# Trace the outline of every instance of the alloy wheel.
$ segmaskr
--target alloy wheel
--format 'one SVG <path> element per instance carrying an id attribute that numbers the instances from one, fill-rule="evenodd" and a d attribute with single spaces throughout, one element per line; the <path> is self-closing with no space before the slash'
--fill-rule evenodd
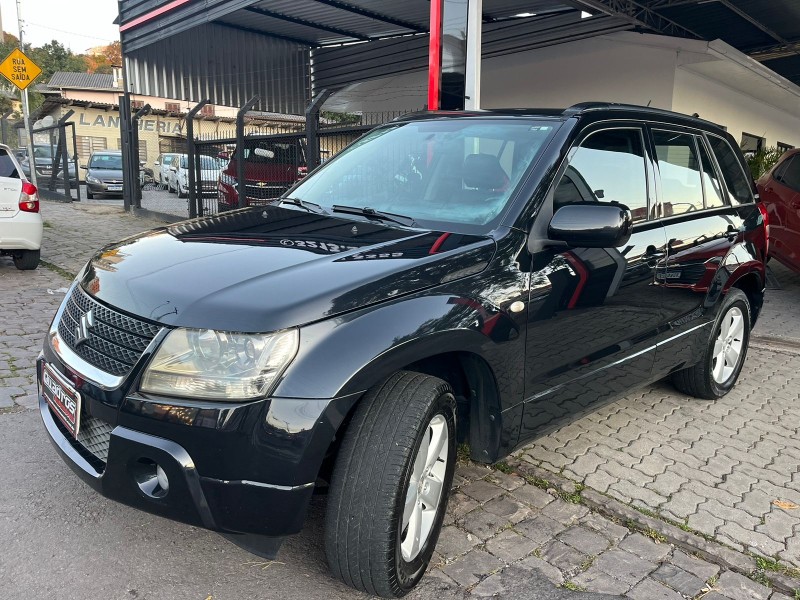
<path id="1" fill-rule="evenodd" d="M 716 383 L 723 384 L 729 380 L 735 372 L 742 357 L 745 333 L 745 319 L 740 307 L 732 306 L 724 316 L 721 322 L 718 336 L 715 341 L 712 356 L 712 375 Z"/>

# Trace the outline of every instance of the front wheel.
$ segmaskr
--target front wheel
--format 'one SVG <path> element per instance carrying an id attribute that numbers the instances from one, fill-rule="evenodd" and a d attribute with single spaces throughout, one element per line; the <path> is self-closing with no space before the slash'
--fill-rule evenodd
<path id="1" fill-rule="evenodd" d="M 751 329 L 750 306 L 747 296 L 740 289 L 732 288 L 728 293 L 721 306 L 718 317 L 714 324 L 714 330 L 700 362 L 693 366 L 682 370 L 673 374 L 673 384 L 681 391 L 690 395 L 706 399 L 716 399 L 725 395 L 733 388 L 742 370 L 748 349 Z"/>
<path id="2" fill-rule="evenodd" d="M 385 597 L 400 597 L 410 591 L 421 579 L 429 563 L 441 529 L 453 476 L 456 454 L 456 403 L 450 386 L 440 379 L 419 373 L 400 371 L 369 391 L 362 400 L 347 430 L 335 463 L 328 502 L 325 532 L 327 557 L 332 572 L 349 585 L 365 592 Z"/>

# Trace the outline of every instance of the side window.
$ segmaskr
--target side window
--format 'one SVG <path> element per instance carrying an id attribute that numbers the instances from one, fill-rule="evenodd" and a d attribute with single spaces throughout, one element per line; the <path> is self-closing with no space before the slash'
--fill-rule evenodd
<path id="1" fill-rule="evenodd" d="M 713 208 L 722 207 L 726 205 L 722 184 L 714 167 L 704 141 L 696 137 L 700 153 L 703 176 L 703 184 L 705 195 L 706 208 Z"/>
<path id="2" fill-rule="evenodd" d="M 790 161 L 783 173 L 781 181 L 783 184 L 797 191 L 800 191 L 800 160 L 795 155 Z"/>
<path id="3" fill-rule="evenodd" d="M 654 130 L 653 133 L 661 180 L 663 216 L 677 215 L 704 208 L 703 193 L 699 161 L 696 151 L 694 136 L 687 134 L 664 131 Z"/>
<path id="4" fill-rule="evenodd" d="M 732 202 L 736 204 L 753 203 L 752 190 L 749 177 L 746 177 L 742 167 L 736 155 L 727 142 L 721 138 L 714 136 L 708 136 L 710 144 L 719 164 Z"/>
<path id="5" fill-rule="evenodd" d="M 637 128 L 603 130 L 589 135 L 571 154 L 569 164 L 554 193 L 554 210 L 569 204 L 583 203 L 614 202 L 627 206 L 631 211 L 635 222 L 647 219 L 648 196 L 642 132 Z"/>
<path id="6" fill-rule="evenodd" d="M 5 150 L 0 149 L 0 177 L 19 179 L 20 177 L 14 162 Z"/>

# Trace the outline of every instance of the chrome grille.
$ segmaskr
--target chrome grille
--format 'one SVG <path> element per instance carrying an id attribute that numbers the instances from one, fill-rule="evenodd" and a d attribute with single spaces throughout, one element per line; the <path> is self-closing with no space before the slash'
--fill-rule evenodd
<path id="1" fill-rule="evenodd" d="M 159 325 L 125 315 L 101 304 L 83 291 L 80 286 L 76 286 L 68 301 L 58 326 L 59 334 L 66 344 L 89 363 L 111 374 L 119 376 L 127 374 L 160 329 Z M 82 318 L 89 310 L 93 310 L 94 324 L 90 331 L 88 340 L 81 344 L 75 344 L 76 330 Z"/>
<path id="2" fill-rule="evenodd" d="M 103 463 L 107 462 L 108 453 L 110 442 L 110 437 L 113 426 L 100 420 L 85 414 L 81 418 L 80 427 L 77 442 L 87 451 Z"/>

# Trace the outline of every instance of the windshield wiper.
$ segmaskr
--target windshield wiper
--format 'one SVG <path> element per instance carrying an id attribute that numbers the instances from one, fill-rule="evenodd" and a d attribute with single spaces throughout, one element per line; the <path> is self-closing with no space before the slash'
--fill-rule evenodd
<path id="1" fill-rule="evenodd" d="M 321 205 L 311 202 L 296 198 L 281 198 L 278 203 L 279 205 L 284 203 L 293 205 L 305 209 L 309 212 L 320 214 L 328 214 L 326 210 Z"/>
<path id="2" fill-rule="evenodd" d="M 366 217 L 372 219 L 395 223 L 401 225 L 414 227 L 418 225 L 413 217 L 394 213 L 379 211 L 369 207 L 365 207 L 361 208 L 341 205 L 334 205 L 332 208 L 333 212 L 338 212 L 346 214 L 361 215 Z"/>

